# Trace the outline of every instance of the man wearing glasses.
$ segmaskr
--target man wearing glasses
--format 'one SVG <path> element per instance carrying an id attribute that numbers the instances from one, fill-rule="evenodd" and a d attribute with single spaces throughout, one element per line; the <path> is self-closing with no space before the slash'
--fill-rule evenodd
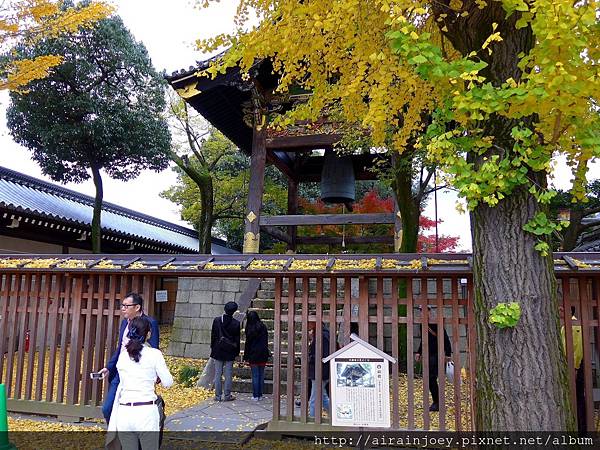
<path id="1" fill-rule="evenodd" d="M 107 423 L 109 422 L 115 397 L 120 380 L 116 366 L 119 356 L 122 351 L 126 351 L 125 347 L 129 341 L 128 335 L 129 329 L 129 323 L 133 318 L 144 315 L 149 320 L 151 327 L 151 334 L 148 342 L 151 347 L 158 349 L 159 343 L 159 329 L 157 321 L 149 316 L 145 315 L 143 311 L 143 298 L 137 293 L 128 293 L 121 304 L 121 313 L 123 320 L 120 327 L 118 347 L 109 360 L 106 367 L 100 370 L 104 378 L 108 374 L 109 389 L 103 403 L 102 412 Z"/>

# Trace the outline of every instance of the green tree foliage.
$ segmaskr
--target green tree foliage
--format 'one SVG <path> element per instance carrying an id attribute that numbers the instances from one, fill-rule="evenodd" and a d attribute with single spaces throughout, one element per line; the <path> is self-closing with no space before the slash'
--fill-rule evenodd
<path id="1" fill-rule="evenodd" d="M 143 169 L 162 170 L 170 163 L 167 154 L 170 144 L 170 134 L 162 113 L 165 107 L 163 81 L 153 67 L 145 47 L 134 39 L 119 17 L 114 16 L 97 22 L 95 26 L 53 38 L 42 39 L 29 46 L 21 45 L 14 50 L 20 58 L 34 59 L 40 55 L 53 54 L 63 55 L 62 63 L 53 69 L 48 77 L 31 82 L 25 92 L 11 92 L 11 105 L 7 112 L 8 127 L 13 138 L 33 152 L 33 158 L 53 180 L 61 182 L 81 182 L 92 177 L 96 188 L 92 229 L 92 246 L 94 253 L 101 250 L 100 218 L 103 195 L 101 169 L 112 178 L 126 180 L 133 178 Z"/>
<path id="2" fill-rule="evenodd" d="M 208 230 L 224 237 L 232 248 L 241 250 L 243 245 L 243 221 L 248 193 L 250 159 L 240 151 L 221 133 L 213 129 L 205 139 L 197 139 L 198 146 L 193 154 L 182 159 L 181 164 L 185 164 L 185 171 L 179 163 L 175 170 L 178 175 L 178 184 L 160 194 L 181 207 L 181 217 L 199 230 L 204 224 L 203 203 L 200 184 L 188 174 L 197 174 L 204 177 L 210 177 L 211 190 L 205 192 L 210 192 L 212 207 L 210 226 Z M 286 185 L 280 173 L 270 165 L 266 170 L 262 214 L 282 214 L 287 205 Z M 266 237 L 260 242 L 264 249 L 273 245 L 273 241 Z M 205 162 L 199 162 L 199 155 Z M 211 253 L 209 248 L 203 252 Z"/>
<path id="3" fill-rule="evenodd" d="M 566 251 L 572 251 L 581 240 L 594 239 L 598 238 L 597 228 L 600 227 L 600 219 L 595 217 L 600 213 L 600 180 L 595 180 L 587 184 L 587 191 L 586 202 L 574 202 L 573 195 L 569 192 L 559 190 L 554 198 L 550 202 L 550 207 L 551 217 L 554 221 L 558 222 L 563 219 L 568 221 L 568 225 L 553 235 L 553 246 L 555 250 Z M 567 213 L 568 217 L 561 217 L 561 213 Z"/>

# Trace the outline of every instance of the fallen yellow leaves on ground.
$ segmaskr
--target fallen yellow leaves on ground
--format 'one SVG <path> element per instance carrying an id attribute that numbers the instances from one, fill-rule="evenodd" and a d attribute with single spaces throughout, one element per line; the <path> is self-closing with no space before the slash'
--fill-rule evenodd
<path id="1" fill-rule="evenodd" d="M 214 397 L 214 391 L 210 391 L 206 389 L 197 387 L 185 387 L 176 383 L 170 388 L 166 389 L 159 385 L 156 390 L 158 395 L 162 396 L 165 402 L 165 412 L 167 416 L 171 415 L 182 410 L 195 406 L 200 403 L 213 397 Z"/>
<path id="2" fill-rule="evenodd" d="M 460 400 L 459 404 L 455 404 L 454 391 L 454 385 L 446 381 L 446 388 L 444 392 L 446 409 L 445 424 L 445 429 L 449 431 L 457 431 L 459 425 L 461 430 L 468 430 L 472 429 L 470 421 L 471 417 L 470 412 L 471 411 L 470 400 L 469 385 L 467 380 L 463 380 L 460 387 L 459 396 Z M 425 421 L 425 409 L 429 408 L 431 398 L 429 392 L 425 393 L 426 397 L 424 403 L 423 380 L 419 377 L 415 377 L 413 382 L 414 402 L 414 428 L 423 430 Z M 401 429 L 408 429 L 408 376 L 402 372 L 399 376 L 399 420 Z M 429 412 L 429 416 L 430 422 L 429 429 L 434 430 L 440 429 L 440 412 Z M 460 422 L 456 421 L 456 406 L 460 404 Z M 392 404 L 392 399 L 390 394 L 390 404 Z M 440 386 L 440 396 L 441 394 L 441 384 Z"/>
<path id="3" fill-rule="evenodd" d="M 213 392 L 203 388 L 191 387 L 186 387 L 177 383 L 177 377 L 180 371 L 184 366 L 197 368 L 201 372 L 205 365 L 207 360 L 178 357 L 165 355 L 165 361 L 176 382 L 171 388 L 166 389 L 159 385 L 157 387 L 157 393 L 163 397 L 167 416 L 182 410 L 196 405 L 214 396 Z M 163 324 L 160 328 L 160 339 L 159 348 L 164 351 L 167 348 L 171 338 L 172 326 Z"/>

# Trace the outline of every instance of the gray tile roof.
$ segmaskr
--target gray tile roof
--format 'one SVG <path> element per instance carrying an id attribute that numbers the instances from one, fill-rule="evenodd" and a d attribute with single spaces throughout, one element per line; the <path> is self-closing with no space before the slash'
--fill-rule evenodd
<path id="1" fill-rule="evenodd" d="M 87 228 L 91 226 L 94 198 L 26 175 L 0 166 L 0 206 L 19 212 L 28 213 L 80 225 Z M 110 232 L 148 242 L 179 249 L 183 252 L 197 252 L 198 246 L 197 234 L 195 230 L 165 221 L 104 201 L 102 212 L 102 232 Z M 213 254 L 237 253 L 225 247 L 225 241 L 213 238 Z"/>

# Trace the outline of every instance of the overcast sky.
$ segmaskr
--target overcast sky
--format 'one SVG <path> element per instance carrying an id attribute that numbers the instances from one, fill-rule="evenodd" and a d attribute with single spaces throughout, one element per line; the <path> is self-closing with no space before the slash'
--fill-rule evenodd
<path id="1" fill-rule="evenodd" d="M 205 10 L 194 9 L 194 0 L 118 0 L 111 2 L 117 6 L 117 12 L 136 38 L 145 44 L 156 68 L 160 71 L 165 70 L 169 73 L 184 68 L 188 68 L 206 57 L 194 49 L 195 39 L 209 37 L 218 33 L 232 31 L 234 13 L 238 0 L 222 0 Z M 135 179 L 123 182 L 104 177 L 104 200 L 111 202 L 166 220 L 188 226 L 180 218 L 177 206 L 169 201 L 159 197 L 159 193 L 174 184 L 176 180 L 174 172 L 168 169 L 160 173 L 145 171 Z M 47 177 L 43 176 L 39 167 L 30 159 L 29 152 L 14 142 L 9 135 L 6 127 L 5 110 L 9 98 L 3 92 L 0 96 L 0 165 L 37 177 L 52 181 Z M 455 207 L 457 199 L 455 193 L 438 194 L 438 217 L 444 221 L 439 228 L 441 234 L 457 235 L 461 237 L 460 244 L 463 250 L 471 250 L 470 228 L 468 216 L 457 213 Z M 79 184 L 67 184 L 68 188 L 93 196 L 94 188 L 92 181 Z M 561 163 L 556 178 L 559 186 L 565 188 L 571 175 Z M 434 218 L 434 203 L 432 198 L 424 212 L 429 218 Z M 591 179 L 600 177 L 600 170 L 596 164 L 589 174 Z"/>

